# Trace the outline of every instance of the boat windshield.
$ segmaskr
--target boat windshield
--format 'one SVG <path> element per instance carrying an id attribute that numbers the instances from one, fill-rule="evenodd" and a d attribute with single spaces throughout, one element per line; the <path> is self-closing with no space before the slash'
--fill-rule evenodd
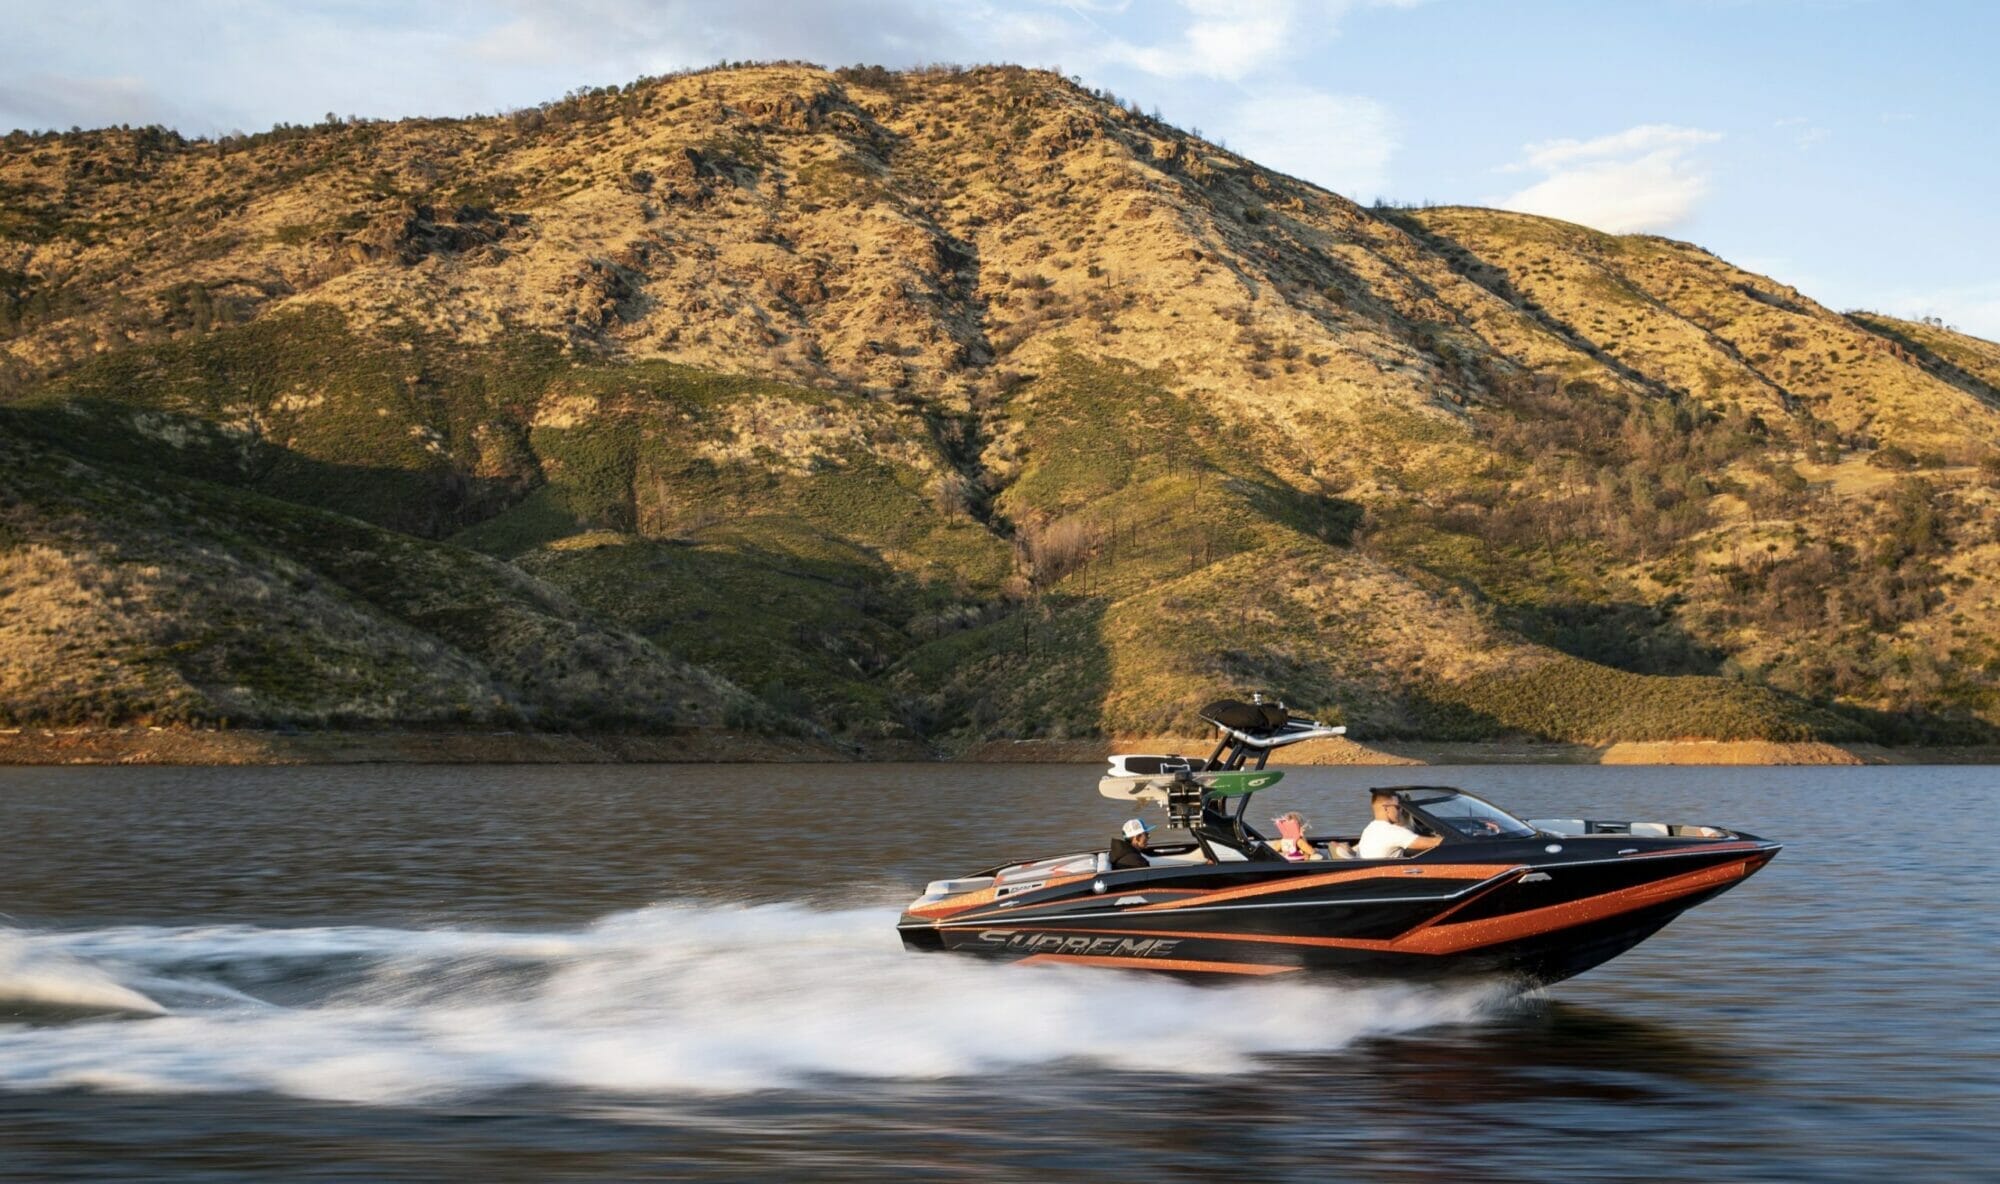
<path id="1" fill-rule="evenodd" d="M 1454 790 L 1441 792 L 1421 797 L 1413 795 L 1407 799 L 1409 804 L 1440 824 L 1467 838 L 1528 838 L 1537 835 L 1537 830 L 1519 819 L 1477 797 Z"/>

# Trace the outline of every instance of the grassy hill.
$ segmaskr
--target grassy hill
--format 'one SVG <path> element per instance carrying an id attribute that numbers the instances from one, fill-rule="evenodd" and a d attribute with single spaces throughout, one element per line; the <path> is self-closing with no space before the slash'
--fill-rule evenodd
<path id="1" fill-rule="evenodd" d="M 1835 311 L 1687 244 L 1481 209 L 1367 209 L 1241 158 L 1050 74 L 1009 68 L 895 73 L 776 65 L 645 80 L 502 117 L 320 125 L 207 143 L 147 128 L 5 138 L 0 161 L 0 722 L 665 728 L 699 726 L 928 743 L 1171 731 L 1211 695 L 1261 688 L 1346 715 L 1358 734 L 1418 737 L 1992 739 L 2000 705 L 2000 347 L 1929 325 Z"/>
<path id="2" fill-rule="evenodd" d="M 550 586 L 478 553 L 425 541 L 321 510 L 209 483 L 86 461 L 49 445 L 12 415 L 0 427 L 0 577 L 6 613 L 0 620 L 0 698 L 13 725 L 112 723 L 326 727 L 383 724 L 672 729 L 677 726 L 801 727 L 774 714 L 722 678 L 673 659 L 629 632 L 604 627 Z"/>

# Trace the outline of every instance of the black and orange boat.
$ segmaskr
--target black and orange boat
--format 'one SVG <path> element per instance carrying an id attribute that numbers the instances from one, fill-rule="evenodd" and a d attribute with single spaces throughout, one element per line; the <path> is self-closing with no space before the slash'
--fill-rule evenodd
<path id="1" fill-rule="evenodd" d="M 1295 863 L 1249 824 L 1248 801 L 1283 775 L 1264 766 L 1274 749 L 1343 730 L 1292 716 L 1279 704 L 1223 700 L 1201 711 L 1221 736 L 1210 757 L 1117 756 L 1099 786 L 1107 797 L 1164 806 L 1170 823 L 1144 851 L 1145 866 L 1114 868 L 1105 850 L 1000 866 L 959 878 L 935 881 L 905 912 L 897 925 L 905 946 L 1015 960 L 1208 975 L 1281 975 L 1305 972 L 1420 978 L 1504 976 L 1539 985 L 1575 976 L 1637 945 L 1685 911 L 1741 883 L 1775 857 L 1781 844 L 1722 827 L 1576 819 L 1524 821 L 1459 788 L 1413 785 L 1391 788 L 1405 827 L 1440 841 L 1417 855 L 1379 859 L 1342 857 L 1354 836 L 1305 836 L 1328 853 L 1323 858 Z"/>

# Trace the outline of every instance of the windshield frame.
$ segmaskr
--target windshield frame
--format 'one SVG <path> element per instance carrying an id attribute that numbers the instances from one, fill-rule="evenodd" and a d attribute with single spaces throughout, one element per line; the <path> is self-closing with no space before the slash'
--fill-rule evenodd
<path id="1" fill-rule="evenodd" d="M 1452 787 L 1438 786 L 1401 787 L 1395 792 L 1404 809 L 1423 822 L 1443 842 L 1485 842 L 1532 839 L 1541 835 L 1540 830 L 1524 820 L 1478 796 Z M 1457 825 L 1459 821 L 1482 816 L 1489 817 L 1497 824 L 1512 827 L 1490 834 L 1472 834 Z M 1457 817 L 1434 814 L 1426 807 L 1455 801 L 1471 802 L 1477 809 Z"/>

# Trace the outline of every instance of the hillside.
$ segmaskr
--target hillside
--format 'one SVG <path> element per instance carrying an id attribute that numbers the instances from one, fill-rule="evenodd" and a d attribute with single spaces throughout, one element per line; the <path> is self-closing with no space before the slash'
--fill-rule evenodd
<path id="1" fill-rule="evenodd" d="M 748 729 L 861 743 L 1170 733 L 1213 694 L 1263 688 L 1344 714 L 1360 735 L 1447 738 L 1993 740 L 2000 708 L 2000 347 L 1930 325 L 1835 311 L 1687 244 L 1482 209 L 1368 209 L 1205 143 L 1051 74 L 1007 68 L 906 73 L 773 65 L 652 79 L 503 117 L 321 125 L 205 143 L 146 128 L 5 138 L 0 164 L 0 722 Z"/>

